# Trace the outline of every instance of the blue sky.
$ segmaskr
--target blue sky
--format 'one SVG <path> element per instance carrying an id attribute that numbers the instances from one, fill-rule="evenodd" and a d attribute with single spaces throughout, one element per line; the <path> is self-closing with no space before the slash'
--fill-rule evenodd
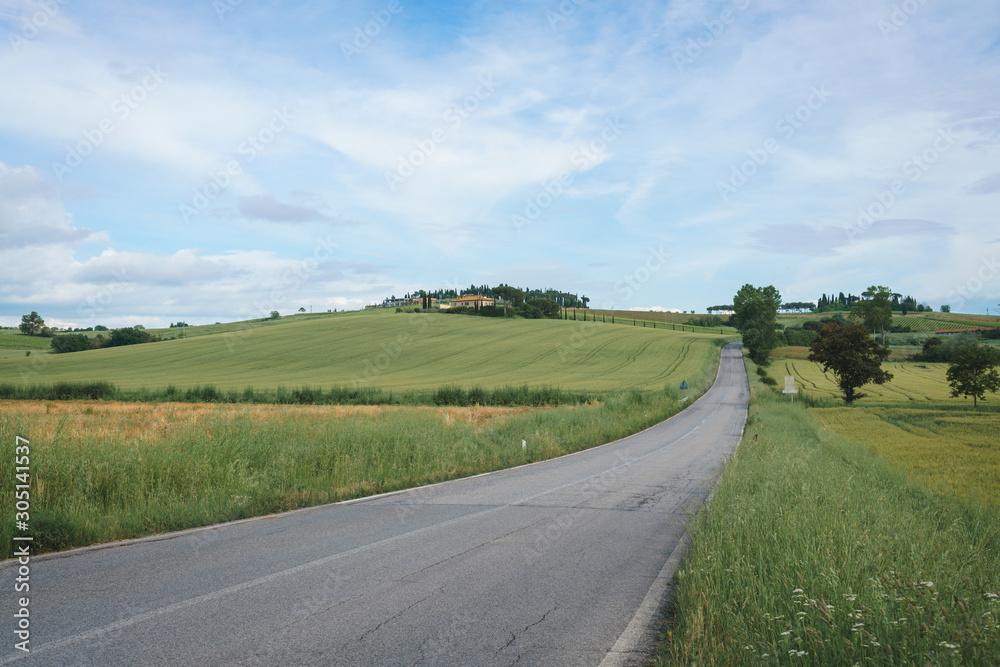
<path id="1" fill-rule="evenodd" d="M 160 3 L 3 0 L 0 8 L 0 324 L 13 325 L 33 309 L 57 326 L 206 323 L 311 309 L 354 308 L 415 289 L 501 283 L 576 291 L 602 307 L 694 310 L 728 302 L 743 283 L 776 285 L 787 302 L 814 300 L 826 292 L 887 285 L 933 306 L 980 313 L 1000 311 L 1000 8 L 996 1 L 676 2 L 277 2 L 226 0 Z"/>

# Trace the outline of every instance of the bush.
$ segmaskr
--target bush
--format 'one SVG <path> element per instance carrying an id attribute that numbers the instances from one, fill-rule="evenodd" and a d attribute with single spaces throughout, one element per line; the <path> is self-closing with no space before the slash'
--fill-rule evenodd
<path id="1" fill-rule="evenodd" d="M 926 340 L 921 351 L 910 358 L 915 361 L 949 363 L 954 361 L 959 348 L 964 344 L 975 341 L 975 337 L 970 334 L 963 334 L 948 337 L 947 339 L 940 337 L 933 337 Z"/>
<path id="2" fill-rule="evenodd" d="M 487 403 L 487 395 L 484 389 L 479 386 L 474 386 L 468 390 L 467 399 L 468 403 L 475 405 L 482 405 Z"/>
<path id="3" fill-rule="evenodd" d="M 465 393 L 460 387 L 448 385 L 437 388 L 434 392 L 432 399 L 435 405 L 448 405 L 457 406 L 464 405 L 466 401 L 466 397 Z"/>
<path id="4" fill-rule="evenodd" d="M 98 336 L 94 341 L 93 346 L 98 348 L 122 346 L 146 343 L 151 341 L 152 337 L 148 332 L 130 327 L 119 328 L 112 330 L 109 337 Z"/>
<path id="5" fill-rule="evenodd" d="M 540 313 L 540 317 L 549 318 L 556 318 L 561 316 L 561 309 L 558 303 L 548 298 L 533 298 L 527 302 L 527 306 L 536 310 Z"/>
<path id="6" fill-rule="evenodd" d="M 24 385 L 0 384 L 0 398 L 20 400 L 110 400 L 116 398 L 118 391 L 114 384 L 104 381 L 96 381 L 85 383 L 60 382 L 50 385 Z"/>
<path id="7" fill-rule="evenodd" d="M 207 385 L 203 387 L 200 386 L 188 389 L 185 395 L 185 400 L 189 402 L 219 402 L 222 398 L 221 394 L 213 385 Z"/>
<path id="8" fill-rule="evenodd" d="M 91 342 L 89 338 L 82 334 L 66 334 L 54 336 L 51 341 L 51 347 L 54 353 L 63 353 L 87 350 L 91 348 Z"/>
<path id="9" fill-rule="evenodd" d="M 544 317 L 541 311 L 535 306 L 529 304 L 525 304 L 518 308 L 518 314 L 527 319 L 541 319 Z"/>
<path id="10" fill-rule="evenodd" d="M 720 316 L 709 315 L 693 318 L 689 318 L 686 324 L 693 326 L 696 326 L 708 328 L 719 328 L 725 324 Z"/>
<path id="11" fill-rule="evenodd" d="M 796 327 L 787 329 L 782 333 L 787 345 L 792 346 L 797 346 L 808 347 L 819 337 L 816 331 Z"/>

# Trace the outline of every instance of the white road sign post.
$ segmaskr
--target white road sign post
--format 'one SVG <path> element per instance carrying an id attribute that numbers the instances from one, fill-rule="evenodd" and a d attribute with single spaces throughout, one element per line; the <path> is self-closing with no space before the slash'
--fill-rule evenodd
<path id="1" fill-rule="evenodd" d="M 782 393 L 791 395 L 791 401 L 794 405 L 794 394 L 798 393 L 795 387 L 795 381 L 794 376 L 785 376 L 785 387 Z"/>

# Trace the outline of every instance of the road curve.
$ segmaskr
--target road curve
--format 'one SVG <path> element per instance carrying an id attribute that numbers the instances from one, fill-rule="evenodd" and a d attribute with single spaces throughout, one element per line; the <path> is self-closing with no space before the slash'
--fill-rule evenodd
<path id="1" fill-rule="evenodd" d="M 639 659 L 638 649 L 648 648 L 650 617 L 635 612 L 658 602 L 669 554 L 675 551 L 687 516 L 706 498 L 721 463 L 735 448 L 745 423 L 748 393 L 740 347 L 725 346 L 716 383 L 699 401 L 668 421 L 619 441 L 554 460 L 393 494 L 31 560 L 31 654 L 13 649 L 16 561 L 0 565 L 5 589 L 0 664 L 265 665 L 595 665 Z"/>

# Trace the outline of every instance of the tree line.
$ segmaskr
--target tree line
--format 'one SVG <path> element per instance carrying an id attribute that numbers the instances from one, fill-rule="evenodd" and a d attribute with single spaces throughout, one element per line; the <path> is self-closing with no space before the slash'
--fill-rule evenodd
<path id="1" fill-rule="evenodd" d="M 409 300 L 421 300 L 421 305 L 426 307 L 426 299 L 446 300 L 455 299 L 463 295 L 479 295 L 511 302 L 515 306 L 528 302 L 534 299 L 547 299 L 552 301 L 562 308 L 587 308 L 590 300 L 587 296 L 548 288 L 541 289 L 522 287 L 515 287 L 502 283 L 496 286 L 490 286 L 485 284 L 477 286 L 472 284 L 467 288 L 459 290 L 450 288 L 442 288 L 429 290 L 419 289 L 405 294 L 402 298 Z M 397 297 L 393 294 L 390 299 L 395 301 Z"/>
<path id="2" fill-rule="evenodd" d="M 865 292 L 860 296 L 848 293 L 840 292 L 836 297 L 832 292 L 830 295 L 822 294 L 816 305 L 816 312 L 851 311 L 865 299 Z M 924 303 L 920 303 L 912 296 L 891 292 L 887 295 L 891 312 L 898 312 L 902 315 L 906 315 L 910 312 L 933 312 L 932 308 Z M 941 312 L 950 312 L 950 307 L 946 305 L 941 307 Z"/>
<path id="3" fill-rule="evenodd" d="M 122 327 L 124 328 L 112 329 L 107 335 L 101 334 L 92 338 L 80 333 L 72 333 L 56 335 L 52 338 L 51 347 L 54 353 L 63 353 L 122 346 L 161 341 L 161 336 L 154 336 L 139 327 Z"/>
<path id="4" fill-rule="evenodd" d="M 57 334 L 55 330 L 46 325 L 44 319 L 35 310 L 23 316 L 19 329 L 25 335 L 48 337 L 52 339 L 50 345 L 54 353 L 63 353 L 160 341 L 161 336 L 153 336 L 144 330 L 142 325 L 112 329 L 100 324 L 92 328 L 70 330 L 75 332 L 84 331 L 99 331 L 98 336 L 91 338 L 82 333 L 69 333 Z"/>

